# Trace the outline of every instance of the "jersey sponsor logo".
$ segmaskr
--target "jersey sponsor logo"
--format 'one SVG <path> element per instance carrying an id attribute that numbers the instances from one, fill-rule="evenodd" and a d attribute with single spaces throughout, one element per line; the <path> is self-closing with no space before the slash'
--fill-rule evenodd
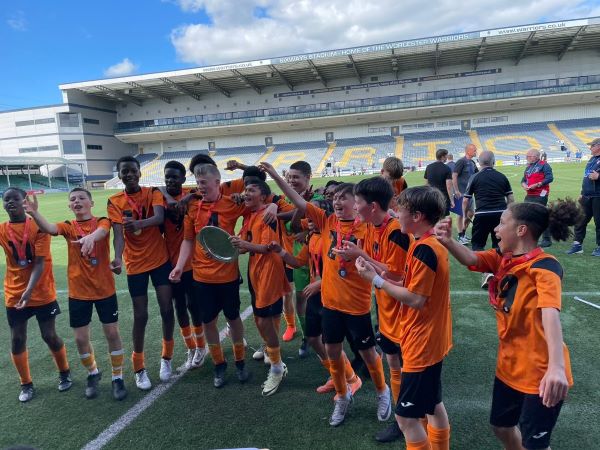
<path id="1" fill-rule="evenodd" d="M 541 432 L 537 434 L 532 436 L 533 439 L 539 439 L 543 437 L 549 433 L 545 431 L 544 431 L 542 432 Z"/>
<path id="2" fill-rule="evenodd" d="M 400 403 L 403 408 L 407 408 L 413 406 L 414 406 L 414 404 L 410 402 L 400 402 Z"/>

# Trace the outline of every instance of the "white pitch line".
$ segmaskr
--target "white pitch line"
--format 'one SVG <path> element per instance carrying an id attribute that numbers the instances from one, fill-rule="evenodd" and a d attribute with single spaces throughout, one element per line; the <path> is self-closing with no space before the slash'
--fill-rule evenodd
<path id="1" fill-rule="evenodd" d="M 103 448 L 147 409 L 176 383 L 189 370 L 183 365 L 177 369 L 175 373 L 168 382 L 159 384 L 148 394 L 133 406 L 94 439 L 84 446 L 82 450 L 95 450 Z M 243 321 L 249 317 L 253 311 L 250 306 L 242 312 L 240 316 Z M 221 342 L 226 336 L 227 326 L 221 330 L 219 336 Z"/>
<path id="2" fill-rule="evenodd" d="M 578 301 L 593 307 L 597 309 L 600 309 L 600 305 L 587 301 L 583 299 L 578 296 L 574 296 L 573 298 Z M 582 295 L 584 295 L 583 293 Z"/>

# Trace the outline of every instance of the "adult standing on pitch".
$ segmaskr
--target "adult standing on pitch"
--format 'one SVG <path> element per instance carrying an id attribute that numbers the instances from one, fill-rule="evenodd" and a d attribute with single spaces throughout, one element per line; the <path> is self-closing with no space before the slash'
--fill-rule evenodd
<path id="1" fill-rule="evenodd" d="M 456 163 L 453 170 L 452 179 L 455 201 L 462 203 L 462 197 L 472 176 L 479 171 L 473 159 L 477 154 L 477 147 L 473 144 L 468 144 L 465 148 L 465 156 L 459 159 Z M 462 244 L 466 244 L 470 241 L 466 236 L 466 230 L 470 222 L 473 218 L 474 212 L 473 202 L 469 202 L 468 206 L 464 215 L 459 215 L 457 221 L 457 227 L 459 232 L 458 237 L 458 241 Z"/>
<path id="2" fill-rule="evenodd" d="M 592 256 L 600 256 L 600 182 L 598 181 L 600 177 L 600 138 L 597 138 L 588 144 L 591 151 L 591 157 L 586 165 L 583 178 L 580 202 L 583 208 L 584 214 L 583 220 L 574 228 L 574 241 L 570 250 L 566 254 L 574 254 L 583 253 L 583 249 L 582 245 L 586 234 L 586 228 L 592 217 L 594 218 L 597 248 L 592 252 Z"/>
<path id="3" fill-rule="evenodd" d="M 450 208 L 454 208 L 454 200 L 452 178 L 452 171 L 446 164 L 448 153 L 447 149 L 438 149 L 436 152 L 436 162 L 429 164 L 426 168 L 424 176 L 427 185 L 434 187 L 441 191 L 444 197 L 446 204 L 446 208 L 444 212 L 445 216 L 449 215 Z"/>
<path id="4" fill-rule="evenodd" d="M 464 194 L 463 203 L 463 212 L 466 217 L 471 199 L 475 196 L 476 209 L 474 215 L 471 245 L 473 251 L 483 251 L 490 234 L 493 248 L 498 248 L 498 239 L 494 230 L 499 225 L 501 216 L 504 211 L 510 203 L 515 201 L 510 183 L 506 176 L 494 169 L 495 157 L 492 151 L 483 151 L 479 158 L 481 170 L 472 177 Z M 482 288 L 487 288 L 488 279 L 493 275 L 485 272 L 482 278 Z"/>
<path id="5" fill-rule="evenodd" d="M 550 184 L 554 180 L 552 169 L 548 163 L 540 160 L 540 151 L 536 149 L 530 149 L 526 155 L 527 163 L 521 183 L 521 185 L 526 192 L 525 202 L 538 203 L 547 206 L 550 189 Z M 552 244 L 549 231 L 547 228 L 542 235 L 541 247 L 550 247 Z"/>

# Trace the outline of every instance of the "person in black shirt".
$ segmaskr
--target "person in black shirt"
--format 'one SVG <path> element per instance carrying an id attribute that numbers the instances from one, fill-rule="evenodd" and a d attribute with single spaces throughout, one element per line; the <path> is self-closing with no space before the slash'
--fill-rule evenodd
<path id="1" fill-rule="evenodd" d="M 448 151 L 445 149 L 438 149 L 436 152 L 436 162 L 429 164 L 426 168 L 424 176 L 427 185 L 434 187 L 440 190 L 444 196 L 446 203 L 445 216 L 449 216 L 449 210 L 454 207 L 452 176 L 452 170 L 445 164 L 447 159 Z"/>
<path id="2" fill-rule="evenodd" d="M 594 218 L 596 238 L 596 249 L 592 252 L 592 256 L 600 256 L 600 138 L 597 138 L 590 142 L 591 157 L 586 165 L 584 172 L 580 200 L 584 214 L 583 219 L 574 229 L 575 234 L 573 243 L 571 249 L 567 251 L 567 254 L 576 254 L 583 253 L 583 248 L 582 244 L 586 234 L 586 228 L 592 217 Z"/>
<path id="3" fill-rule="evenodd" d="M 497 248 L 498 242 L 494 230 L 499 223 L 502 212 L 506 209 L 508 204 L 515 201 L 510 183 L 506 176 L 494 169 L 495 159 L 494 154 L 489 151 L 483 151 L 478 159 L 482 169 L 471 178 L 464 195 L 463 206 L 464 212 L 468 208 L 469 200 L 474 196 L 476 206 L 472 234 L 471 244 L 474 251 L 480 251 L 484 249 L 487 242 L 488 235 L 491 235 L 492 247 Z"/>

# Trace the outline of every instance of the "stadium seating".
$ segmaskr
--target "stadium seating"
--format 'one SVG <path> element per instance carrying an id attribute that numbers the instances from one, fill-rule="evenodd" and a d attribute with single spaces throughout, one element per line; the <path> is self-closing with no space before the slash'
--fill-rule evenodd
<path id="1" fill-rule="evenodd" d="M 368 170 L 380 166 L 382 161 L 390 154 L 395 154 L 396 148 L 396 139 L 388 135 L 386 136 L 378 136 L 342 139 L 338 139 L 334 150 L 331 156 L 333 159 L 335 166 L 340 168 L 344 172 L 357 172 L 362 169 Z"/>
<path id="2" fill-rule="evenodd" d="M 315 176 L 321 176 L 327 161 L 331 162 L 346 175 L 364 169 L 368 172 L 379 169 L 384 159 L 390 155 L 398 155 L 407 166 L 423 167 L 434 160 L 436 149 L 445 148 L 457 158 L 462 156 L 465 146 L 472 142 L 481 150 L 494 150 L 498 164 L 513 164 L 515 154 L 519 154 L 523 163 L 526 151 L 531 148 L 544 149 L 550 158 L 564 158 L 565 154 L 560 151 L 559 141 L 564 140 L 567 147 L 574 151 L 587 149 L 587 142 L 600 136 L 600 121 L 596 119 L 585 119 L 478 127 L 468 131 L 458 130 L 442 130 L 418 131 L 395 137 L 388 135 L 338 139 L 335 143 L 328 144 L 324 141 L 313 141 L 279 144 L 267 148 L 263 145 L 219 149 L 211 153 L 220 168 L 224 169 L 226 162 L 233 158 L 247 165 L 256 164 L 261 161 L 271 162 L 280 172 L 296 160 L 305 160 L 311 164 Z M 168 152 L 160 156 L 154 153 L 136 156 L 141 161 L 142 183 L 148 185 L 159 185 L 163 183 L 164 164 L 171 159 L 180 161 L 187 168 L 190 160 L 196 153 L 208 153 L 208 149 Z M 239 172 L 221 171 L 224 182 L 238 177 Z M 121 187 L 117 178 L 107 182 L 107 187 Z M 188 173 L 186 184 L 194 184 L 194 177 Z"/>

